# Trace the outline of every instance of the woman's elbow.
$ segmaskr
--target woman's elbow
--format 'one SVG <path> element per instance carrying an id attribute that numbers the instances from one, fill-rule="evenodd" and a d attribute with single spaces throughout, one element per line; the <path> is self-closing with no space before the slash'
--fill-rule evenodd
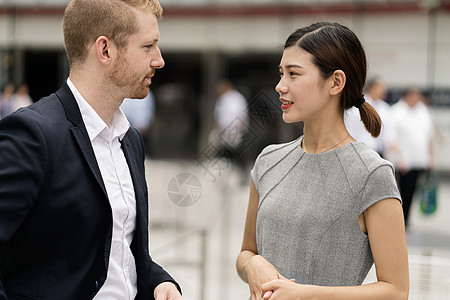
<path id="1" fill-rule="evenodd" d="M 402 300 L 407 300 L 409 297 L 409 282 L 407 282 L 407 283 L 400 287 L 397 287 L 396 290 L 396 294 L 395 299 Z"/>

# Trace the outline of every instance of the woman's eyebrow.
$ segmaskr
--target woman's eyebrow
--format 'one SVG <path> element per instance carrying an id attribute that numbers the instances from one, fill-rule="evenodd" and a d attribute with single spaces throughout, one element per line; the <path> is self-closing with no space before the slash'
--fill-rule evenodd
<path id="1" fill-rule="evenodd" d="M 301 65 L 291 64 L 287 65 L 284 67 L 288 69 L 291 68 L 303 68 Z M 282 69 L 282 66 L 280 65 L 277 67 L 280 69 Z"/>

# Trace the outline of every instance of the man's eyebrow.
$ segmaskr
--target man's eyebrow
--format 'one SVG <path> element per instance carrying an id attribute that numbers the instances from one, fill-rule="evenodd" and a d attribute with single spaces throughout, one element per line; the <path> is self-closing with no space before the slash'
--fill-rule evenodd
<path id="1" fill-rule="evenodd" d="M 158 43 L 159 42 L 159 38 L 155 37 L 157 38 L 155 38 L 151 39 L 153 38 L 148 39 L 146 43 Z"/>

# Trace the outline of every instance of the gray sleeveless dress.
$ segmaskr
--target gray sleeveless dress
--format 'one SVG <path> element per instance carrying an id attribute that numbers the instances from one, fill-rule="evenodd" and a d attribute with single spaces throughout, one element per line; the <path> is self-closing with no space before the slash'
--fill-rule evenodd
<path id="1" fill-rule="evenodd" d="M 364 144 L 359 142 L 351 143 L 335 150 L 319 154 L 311 154 L 304 152 L 301 148 L 302 137 L 286 144 L 272 145 L 265 148 L 258 157 L 251 174 L 259 196 L 259 203 L 257 215 L 256 234 L 258 253 L 272 263 L 282 275 L 289 279 L 295 278 L 297 283 L 331 286 L 354 286 L 362 283 L 373 263 L 372 256 L 367 235 L 361 231 L 358 220 L 359 215 L 378 201 L 389 198 L 395 198 L 401 200 L 394 176 L 393 166 Z"/>

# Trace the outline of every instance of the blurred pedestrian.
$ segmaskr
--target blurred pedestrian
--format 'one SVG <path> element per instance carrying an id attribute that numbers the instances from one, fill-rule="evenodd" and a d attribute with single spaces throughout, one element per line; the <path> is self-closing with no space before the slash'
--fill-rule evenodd
<path id="1" fill-rule="evenodd" d="M 387 152 L 397 152 L 395 132 L 393 128 L 393 122 L 390 110 L 392 108 L 384 100 L 386 96 L 386 87 L 383 81 L 379 78 L 373 78 L 367 82 L 364 95 L 366 100 L 377 112 L 380 117 L 382 124 L 380 135 L 375 138 L 366 130 L 360 116 L 359 110 L 354 107 L 346 111 L 344 119 L 346 127 L 349 132 L 356 140 L 364 143 L 384 157 L 386 157 Z"/>
<path id="2" fill-rule="evenodd" d="M 214 110 L 214 118 L 216 126 L 211 134 L 211 138 L 219 149 L 219 152 L 231 161 L 235 162 L 240 169 L 242 177 L 242 183 L 248 183 L 248 176 L 240 148 L 243 142 L 248 129 L 249 121 L 248 110 L 247 108 L 248 104 L 246 98 L 237 90 L 232 82 L 228 79 L 221 79 L 216 86 L 216 90 L 219 97 L 216 102 Z"/>
<path id="3" fill-rule="evenodd" d="M 156 70 L 165 66 L 158 44 L 159 38 L 158 20 L 163 12 L 158 0 L 71 0 L 66 9 L 63 18 L 64 42 L 70 66 L 69 77 L 58 91 L 30 106 L 8 116 L 0 121 L 0 299 L 17 299 L 76 300 L 85 299 L 138 300 L 142 299 L 181 300 L 178 283 L 149 256 L 148 229 L 148 196 L 144 164 L 145 154 L 141 136 L 135 128 L 131 128 L 119 107 L 124 98 L 144 98 L 149 92 L 149 87 Z"/>
<path id="4" fill-rule="evenodd" d="M 29 88 L 27 84 L 24 83 L 19 85 L 16 92 L 12 97 L 11 102 L 13 112 L 14 111 L 18 110 L 20 108 L 25 107 L 32 104 L 34 102 L 29 94 Z"/>
<path id="5" fill-rule="evenodd" d="M 280 98 L 284 121 L 288 123 L 304 122 L 303 136 L 296 140 L 283 144 L 267 146 L 258 157 L 251 173 L 252 179 L 242 250 L 237 260 L 237 270 L 242 279 L 249 284 L 252 300 L 269 299 L 382 299 L 407 298 L 409 284 L 407 251 L 400 196 L 395 182 L 393 166 L 366 145 L 353 139 L 346 129 L 343 118 L 344 110 L 353 106 L 359 109 L 365 127 L 375 137 L 380 134 L 381 122 L 375 110 L 361 95 L 366 75 L 366 60 L 363 48 L 355 34 L 345 26 L 336 23 L 320 22 L 295 31 L 286 41 L 279 69 L 281 78 L 276 88 Z M 369 285 L 361 285 L 374 261 L 379 281 Z"/>
<path id="6" fill-rule="evenodd" d="M 155 103 L 154 94 L 150 91 L 146 97 L 142 99 L 135 99 L 125 98 L 123 102 L 120 107 L 125 115 L 132 126 L 138 130 L 143 138 L 145 146 L 146 153 L 149 154 L 149 135 L 150 127 L 154 119 L 155 113 Z"/>
<path id="7" fill-rule="evenodd" d="M 403 202 L 403 208 L 405 223 L 408 226 L 410 208 L 413 198 L 418 178 L 423 172 L 434 168 L 433 157 L 432 141 L 434 133 L 434 123 L 430 112 L 428 108 L 424 103 L 423 94 L 418 88 L 413 87 L 407 89 L 402 98 L 397 103 L 392 106 L 392 114 L 394 122 L 394 128 L 396 132 L 399 154 L 394 156 L 396 165 L 399 171 L 399 187 Z"/>
<path id="8" fill-rule="evenodd" d="M 217 83 L 216 88 L 217 93 L 219 96 L 216 102 L 214 112 L 214 117 L 221 140 L 221 146 L 232 151 L 239 146 L 248 128 L 248 124 L 249 120 L 247 108 L 247 100 L 240 92 L 236 90 L 232 82 L 227 79 L 222 79 Z"/>
<path id="9" fill-rule="evenodd" d="M 12 100 L 15 88 L 15 85 L 12 83 L 7 83 L 2 90 L 0 97 L 0 119 L 8 115 L 13 112 Z"/>
<path id="10" fill-rule="evenodd" d="M 139 130 L 139 131 L 143 137 L 146 135 L 152 122 L 154 118 L 155 108 L 155 102 L 153 93 L 150 91 L 146 97 L 142 99 L 135 99 L 125 98 L 123 102 L 120 107 L 124 113 L 131 125 L 132 126 Z"/>

